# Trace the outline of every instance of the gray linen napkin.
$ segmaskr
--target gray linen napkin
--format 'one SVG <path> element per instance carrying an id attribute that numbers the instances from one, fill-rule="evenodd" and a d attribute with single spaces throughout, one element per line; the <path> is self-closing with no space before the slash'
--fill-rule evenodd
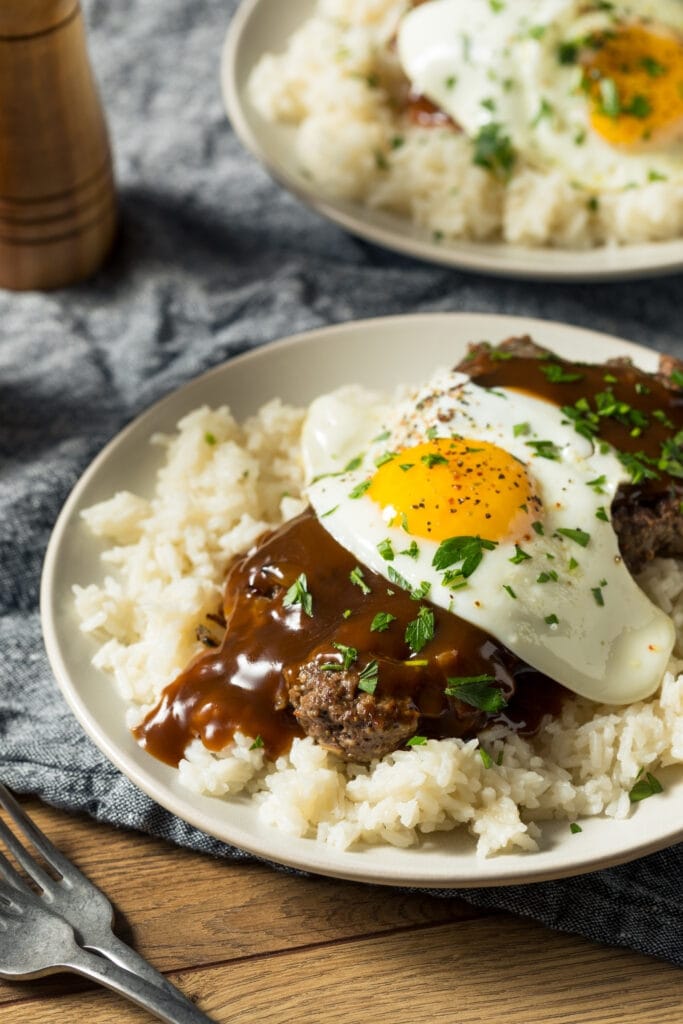
<path id="1" fill-rule="evenodd" d="M 682 356 L 680 277 L 634 283 L 570 286 L 501 281 L 428 266 L 375 249 L 328 225 L 278 188 L 240 147 L 224 117 L 218 85 L 219 46 L 236 0 L 89 1 L 85 3 L 93 59 L 113 135 L 122 203 L 122 235 L 110 263 L 93 282 L 53 294 L 0 294 L 0 778 L 18 791 L 34 793 L 56 806 L 87 812 L 99 820 L 137 829 L 216 856 L 243 858 L 247 855 L 204 835 L 158 807 L 116 771 L 85 736 L 58 693 L 43 651 L 37 606 L 40 569 L 49 534 L 68 491 L 103 444 L 146 406 L 202 371 L 243 350 L 299 330 L 360 317 L 420 311 L 491 311 L 553 318 L 609 332 Z M 680 904 L 683 846 L 625 866 L 576 879 L 523 887 L 440 893 L 529 916 L 549 926 L 636 949 L 683 965 L 683 931 Z"/>

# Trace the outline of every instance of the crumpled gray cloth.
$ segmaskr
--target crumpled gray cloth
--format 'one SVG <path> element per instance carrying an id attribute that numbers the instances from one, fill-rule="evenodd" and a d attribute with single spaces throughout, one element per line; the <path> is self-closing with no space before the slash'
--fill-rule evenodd
<path id="1" fill-rule="evenodd" d="M 146 406 L 204 370 L 248 348 L 303 329 L 360 317 L 420 311 L 492 311 L 552 318 L 607 331 L 683 357 L 680 327 L 681 279 L 578 286 L 501 281 L 417 263 L 360 242 L 320 219 L 273 183 L 236 140 L 224 116 L 218 83 L 219 47 L 236 0 L 90 1 L 85 3 L 92 57 L 108 116 L 116 155 L 122 219 L 121 238 L 106 268 L 89 284 L 49 294 L 0 294 L 0 778 L 16 790 L 117 825 L 131 827 L 216 856 L 246 857 L 171 816 L 124 779 L 87 739 L 58 692 L 42 648 L 38 607 L 39 576 L 47 541 L 60 508 L 76 480 L 101 447 Z M 508 910 L 602 942 L 624 945 L 683 965 L 683 925 L 680 902 L 683 847 L 676 847 L 625 866 L 566 881 L 452 893 L 481 906 Z"/>

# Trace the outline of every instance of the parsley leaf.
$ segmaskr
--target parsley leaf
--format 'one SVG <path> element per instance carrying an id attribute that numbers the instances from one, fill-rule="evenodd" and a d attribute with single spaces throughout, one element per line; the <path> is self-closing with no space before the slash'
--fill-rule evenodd
<path id="1" fill-rule="evenodd" d="M 510 176 L 516 160 L 516 154 L 510 138 L 505 134 L 502 126 L 494 121 L 482 126 L 474 141 L 473 163 L 486 169 L 496 177 L 502 180 L 507 180 Z"/>
<path id="2" fill-rule="evenodd" d="M 368 490 L 371 485 L 372 480 L 368 479 L 368 480 L 362 482 L 352 489 L 349 493 L 348 497 L 354 500 L 360 498 Z"/>
<path id="3" fill-rule="evenodd" d="M 427 741 L 427 737 L 419 735 L 415 735 L 407 741 L 406 746 L 411 747 L 426 745 Z"/>
<path id="4" fill-rule="evenodd" d="M 333 642 L 333 647 L 339 651 L 342 654 L 343 660 L 342 666 L 344 670 L 348 670 L 358 658 L 358 650 L 354 647 L 335 642 Z"/>
<path id="5" fill-rule="evenodd" d="M 292 585 L 288 589 L 283 600 L 284 607 L 292 607 L 296 605 L 300 605 L 303 612 L 312 618 L 313 614 L 313 600 L 312 596 L 308 590 L 307 578 L 303 572 Z"/>
<path id="6" fill-rule="evenodd" d="M 578 528 L 574 529 L 566 528 L 558 528 L 557 533 L 568 538 L 583 547 L 587 546 L 590 540 L 590 534 Z"/>
<path id="7" fill-rule="evenodd" d="M 561 457 L 561 451 L 555 443 L 549 440 L 525 442 L 526 446 L 534 449 L 536 456 L 556 461 L 559 461 Z"/>
<path id="8" fill-rule="evenodd" d="M 540 364 L 540 369 L 550 383 L 567 383 L 574 382 L 584 379 L 584 373 L 567 371 L 559 363 L 553 362 L 549 362 Z"/>
<path id="9" fill-rule="evenodd" d="M 663 792 L 663 787 L 659 781 L 655 776 L 648 772 L 645 776 L 637 780 L 629 793 L 629 798 L 631 802 L 638 802 L 651 796 Z"/>
<path id="10" fill-rule="evenodd" d="M 495 677 L 486 675 L 469 677 L 448 677 L 448 685 L 445 690 L 446 695 L 454 697 L 472 706 L 489 713 L 496 713 L 506 706 L 507 702 L 499 688 L 490 684 L 495 683 Z"/>
<path id="11" fill-rule="evenodd" d="M 498 543 L 475 536 L 462 536 L 449 538 L 441 542 L 432 560 L 432 566 L 438 570 L 445 570 L 458 563 L 462 563 L 459 571 L 464 580 L 472 575 L 483 559 L 484 550 L 494 550 Z"/>
<path id="12" fill-rule="evenodd" d="M 358 681 L 358 688 L 371 695 L 375 693 L 378 680 L 378 664 L 375 659 L 367 664 L 359 674 Z"/>
<path id="13" fill-rule="evenodd" d="M 408 645 L 415 654 L 419 653 L 429 641 L 433 639 L 434 635 L 434 614 L 432 610 L 422 605 L 419 610 L 416 618 L 408 623 L 405 632 L 405 640 Z"/>
<path id="14" fill-rule="evenodd" d="M 396 620 L 396 616 L 387 612 L 378 612 L 374 617 L 370 626 L 370 631 L 375 632 L 383 632 L 387 630 L 391 622 Z"/>
<path id="15" fill-rule="evenodd" d="M 359 587 L 364 595 L 371 593 L 371 588 L 364 582 L 364 576 L 361 567 L 357 566 L 350 572 L 349 577 L 351 583 Z"/>
<path id="16" fill-rule="evenodd" d="M 382 558 L 387 561 L 393 560 L 395 556 L 391 541 L 388 537 L 377 544 L 377 549 Z"/>

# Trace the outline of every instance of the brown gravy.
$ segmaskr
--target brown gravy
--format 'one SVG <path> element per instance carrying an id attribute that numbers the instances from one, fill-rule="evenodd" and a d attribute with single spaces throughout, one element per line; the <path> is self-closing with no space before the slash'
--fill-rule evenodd
<path id="1" fill-rule="evenodd" d="M 464 723 L 476 720 L 481 728 L 484 717 L 445 696 L 448 676 L 492 675 L 506 696 L 517 690 L 504 715 L 522 731 L 535 731 L 543 715 L 559 711 L 561 687 L 521 662 L 497 640 L 440 608 L 413 600 L 407 592 L 367 569 L 362 569 L 367 594 L 349 578 L 359 563 L 326 532 L 310 509 L 268 536 L 255 550 L 235 561 L 226 580 L 224 607 L 227 630 L 221 647 L 198 658 L 165 690 L 159 703 L 134 733 L 146 750 L 167 763 L 177 764 L 191 738 L 200 737 L 209 750 L 220 751 L 238 730 L 261 739 L 267 755 L 273 758 L 289 749 L 292 739 L 303 734 L 288 705 L 287 682 L 295 679 L 302 663 L 316 659 L 323 663 L 341 659 L 334 642 L 358 649 L 358 668 L 375 659 L 379 665 L 377 696 L 410 696 L 421 715 L 419 733 L 435 737 L 462 735 Z M 416 617 L 420 605 L 432 607 L 435 623 L 434 638 L 415 656 L 404 640 L 406 626 Z M 309 617 L 299 605 L 284 606 L 285 593 L 303 571 L 314 606 Z M 384 632 L 371 631 L 370 625 L 380 611 L 396 616 Z"/>

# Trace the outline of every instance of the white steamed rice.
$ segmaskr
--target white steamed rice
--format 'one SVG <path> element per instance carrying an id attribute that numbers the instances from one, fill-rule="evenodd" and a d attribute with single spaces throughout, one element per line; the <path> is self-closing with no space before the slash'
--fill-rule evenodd
<path id="1" fill-rule="evenodd" d="M 405 846 L 417 843 L 424 834 L 465 825 L 476 839 L 479 854 L 538 849 L 541 820 L 559 817 L 571 821 L 589 815 L 628 816 L 631 808 L 629 794 L 640 772 L 683 761 L 683 664 L 674 659 L 655 697 L 624 708 L 599 707 L 577 698 L 566 702 L 561 717 L 550 722 L 537 737 L 527 741 L 498 725 L 471 741 L 448 739 L 398 751 L 369 766 L 347 765 L 308 739 L 294 741 L 290 754 L 273 764 L 240 733 L 220 755 L 209 752 L 198 739 L 191 743 L 179 768 L 181 782 L 192 791 L 223 797 L 245 791 L 252 794 L 264 822 L 283 831 L 345 848 L 360 841 Z M 200 649 L 194 627 L 220 604 L 224 572 L 232 556 L 247 549 L 261 533 L 298 513 L 304 506 L 298 445 L 304 413 L 273 400 L 240 427 L 225 407 L 213 411 L 204 407 L 183 418 L 175 435 L 152 438 L 166 453 L 151 500 L 124 491 L 82 513 L 90 530 L 109 545 L 101 557 L 111 573 L 101 582 L 75 588 L 76 607 L 83 631 L 99 642 L 94 664 L 114 679 L 128 707 L 128 724 L 134 726 L 156 701 L 161 691 Z M 674 621 L 683 640 L 683 568 L 672 560 L 658 560 L 642 575 L 641 584 Z"/>
<path id="2" fill-rule="evenodd" d="M 683 184 L 656 180 L 637 188 L 587 193 L 559 171 L 541 173 L 519 161 L 507 186 L 472 161 L 473 147 L 467 136 L 446 129 L 409 125 L 401 112 L 408 85 L 391 44 L 399 19 L 411 4 L 406 0 L 317 0 L 313 14 L 290 39 L 284 53 L 264 55 L 251 74 L 248 91 L 254 106 L 267 121 L 294 125 L 295 156 L 301 170 L 324 194 L 337 199 L 356 201 L 404 216 L 432 233 L 435 238 L 499 239 L 527 246 L 547 245 L 580 249 L 602 244 L 620 244 L 671 239 L 683 236 Z"/>

